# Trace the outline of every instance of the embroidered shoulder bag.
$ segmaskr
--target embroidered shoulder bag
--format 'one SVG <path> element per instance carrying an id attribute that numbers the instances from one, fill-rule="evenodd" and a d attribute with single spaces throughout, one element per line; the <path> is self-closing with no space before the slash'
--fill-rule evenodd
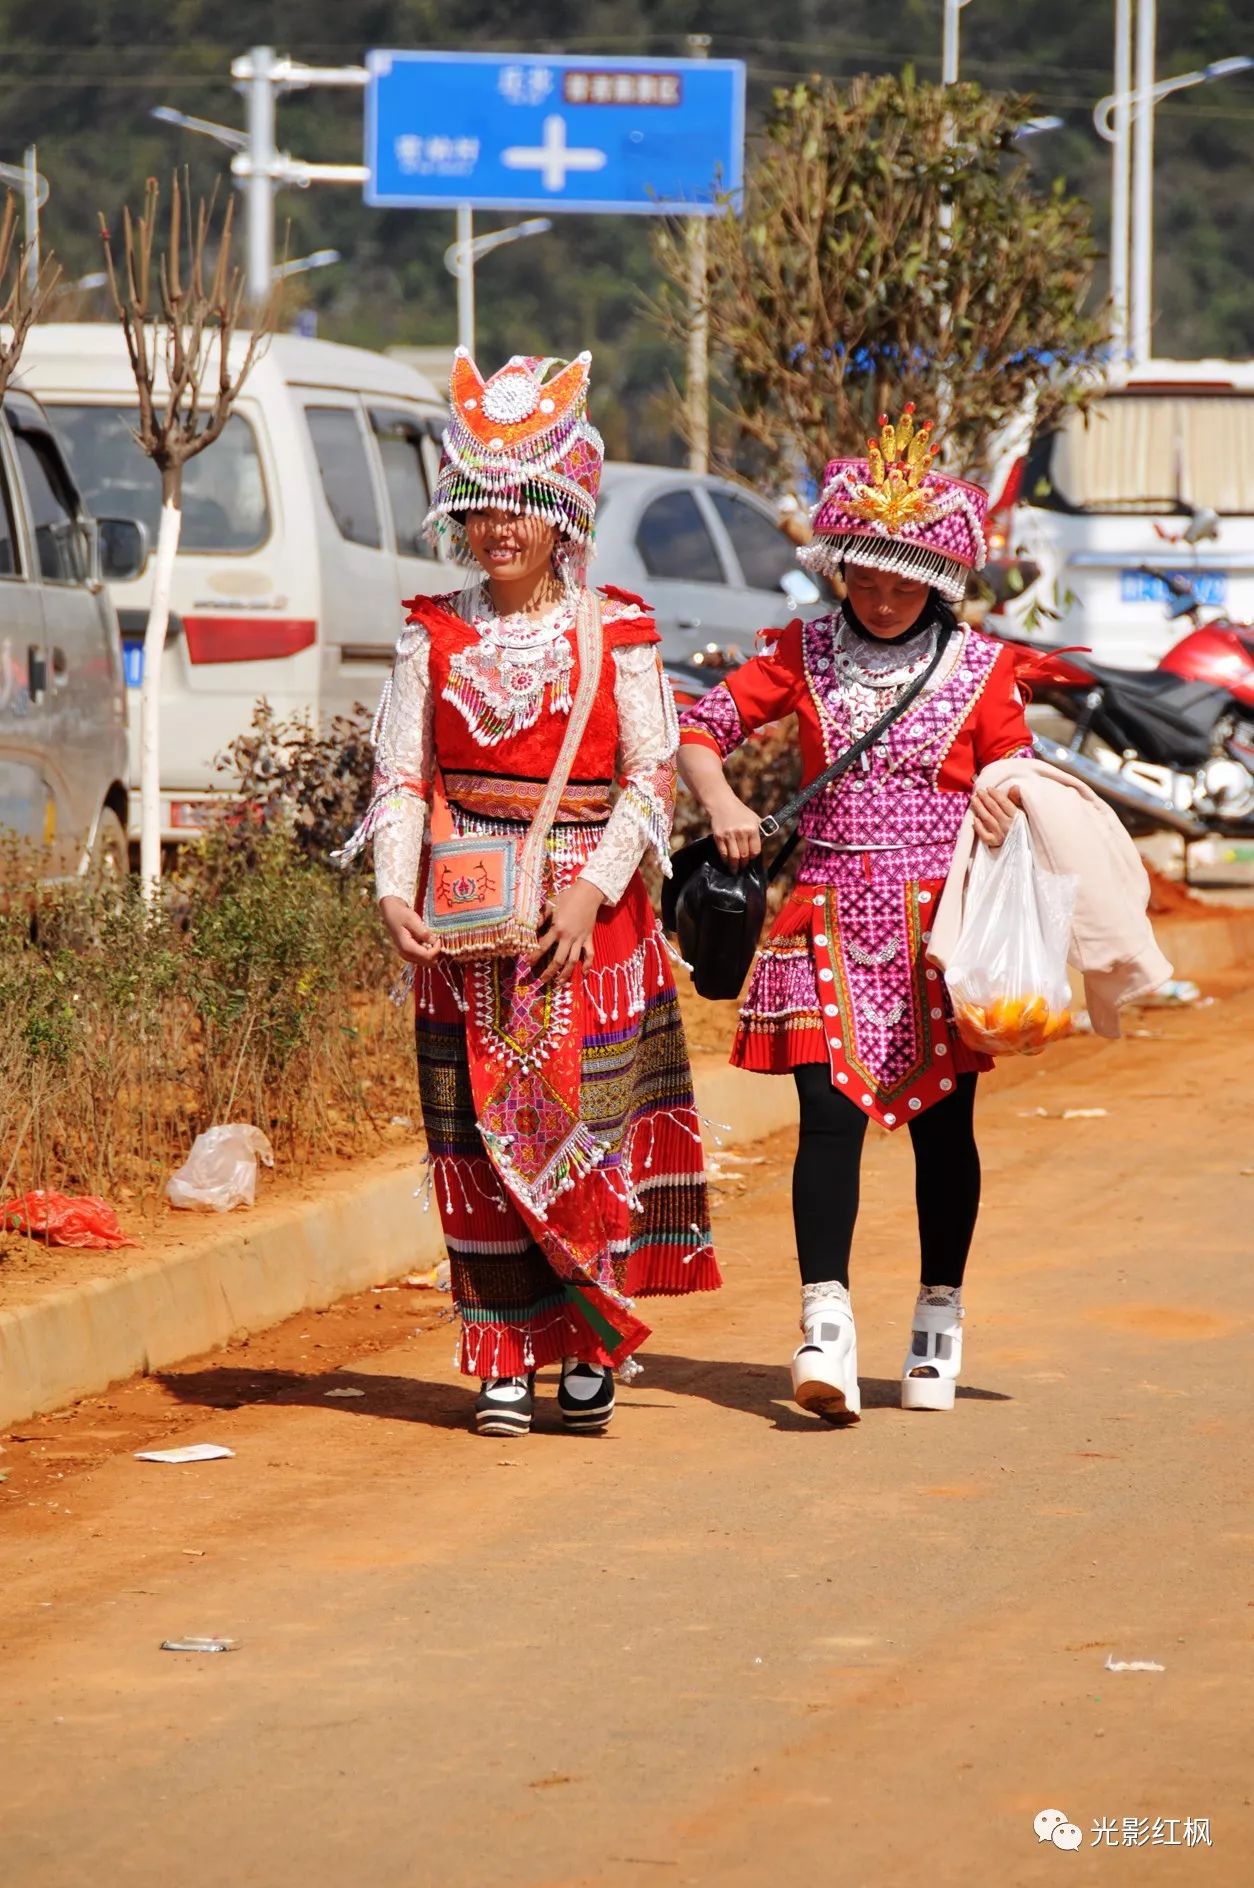
<path id="1" fill-rule="evenodd" d="M 442 953 L 454 959 L 521 955 L 534 949 L 540 929 L 547 839 L 594 706 L 604 653 L 600 599 L 585 590 L 575 619 L 579 677 L 564 737 L 547 789 L 525 836 L 485 833 L 456 835 L 440 772 L 436 770 L 432 800 L 431 837 L 424 920 L 439 940 Z"/>

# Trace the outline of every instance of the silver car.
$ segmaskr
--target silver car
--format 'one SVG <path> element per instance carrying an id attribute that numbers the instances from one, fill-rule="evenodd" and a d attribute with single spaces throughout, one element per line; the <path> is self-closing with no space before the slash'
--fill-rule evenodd
<path id="1" fill-rule="evenodd" d="M 795 546 L 783 533 L 770 506 L 744 488 L 722 478 L 671 468 L 611 462 L 604 469 L 597 519 L 596 583 L 610 583 L 646 597 L 656 612 L 664 662 L 674 676 L 687 675 L 698 688 L 718 680 L 720 671 L 755 653 L 755 634 L 825 607 L 825 591 L 797 564 Z"/>
<path id="2" fill-rule="evenodd" d="M 0 408 L 0 829 L 34 851 L 47 878 L 68 877 L 96 868 L 127 869 L 126 700 L 118 622 L 103 578 L 131 573 L 147 558 L 146 533 L 128 521 L 95 522 L 86 510 L 67 469 L 61 448 L 36 400 L 11 389 Z"/>

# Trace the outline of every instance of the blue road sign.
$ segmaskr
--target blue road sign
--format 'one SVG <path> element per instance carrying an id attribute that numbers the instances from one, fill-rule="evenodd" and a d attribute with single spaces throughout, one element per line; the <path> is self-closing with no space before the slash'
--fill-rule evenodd
<path id="1" fill-rule="evenodd" d="M 365 126 L 366 202 L 377 207 L 443 207 L 463 204 L 486 209 L 709 215 L 742 186 L 745 68 L 741 61 L 614 59 L 376 51 L 369 54 Z"/>

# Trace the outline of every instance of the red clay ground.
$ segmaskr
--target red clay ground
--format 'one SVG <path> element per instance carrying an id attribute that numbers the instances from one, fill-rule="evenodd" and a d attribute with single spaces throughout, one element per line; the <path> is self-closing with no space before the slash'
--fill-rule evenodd
<path id="1" fill-rule="evenodd" d="M 722 1296 L 658 1305 L 645 1369 L 603 1441 L 557 1434 L 549 1384 L 537 1434 L 508 1446 L 466 1432 L 467 1395 L 421 1293 L 370 1295 L 174 1373 L 124 1388 L 4 1439 L 0 1538 L 3 1881 L 24 1888 L 461 1888 L 617 1888 L 652 1880 L 714 1888 L 823 1884 L 1242 1883 L 1250 1880 L 1249 1298 L 1253 996 L 1146 1019 L 1153 1037 L 1065 1046 L 982 1103 L 988 1205 L 971 1277 L 968 1379 L 952 1417 L 908 1416 L 893 1406 L 913 1275 L 908 1149 L 879 1135 L 871 1142 L 856 1279 L 866 1414 L 856 1430 L 823 1430 L 788 1404 L 786 1366 L 795 1317 L 786 1136 L 722 1190 L 717 1223 L 729 1282 Z M 187 1469 L 136 1463 L 132 1448 L 170 1438 L 225 1441 L 236 1458 Z M 1060 1807 L 1083 1830 L 1083 1850 L 1065 1857 L 1034 1839 L 1033 1816 Z M 162 1638 L 220 1631 L 241 1642 L 228 1656 L 164 1653 Z M 1144 1839 L 1095 1848 L 1093 1828 L 1145 1817 Z M 1210 1817 L 1211 1847 L 1181 1843 L 1186 1817 Z M 1155 1660 L 1163 1672 L 1110 1673 L 1106 1658 Z M 1108 1110 L 1097 1119 L 1058 1119 L 1074 1106 Z"/>

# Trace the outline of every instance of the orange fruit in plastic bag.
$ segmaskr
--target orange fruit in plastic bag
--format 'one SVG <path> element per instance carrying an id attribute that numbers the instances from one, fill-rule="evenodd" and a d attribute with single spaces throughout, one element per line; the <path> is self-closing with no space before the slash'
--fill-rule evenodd
<path id="1" fill-rule="evenodd" d="M 955 1013 L 960 1036 L 967 1046 L 989 1055 L 1039 1054 L 1048 1043 L 1058 1040 L 1070 1033 L 1072 1022 L 1069 1008 L 1052 1012 L 1044 995 L 1017 998 L 999 997 L 986 1004 L 958 1003 Z"/>

